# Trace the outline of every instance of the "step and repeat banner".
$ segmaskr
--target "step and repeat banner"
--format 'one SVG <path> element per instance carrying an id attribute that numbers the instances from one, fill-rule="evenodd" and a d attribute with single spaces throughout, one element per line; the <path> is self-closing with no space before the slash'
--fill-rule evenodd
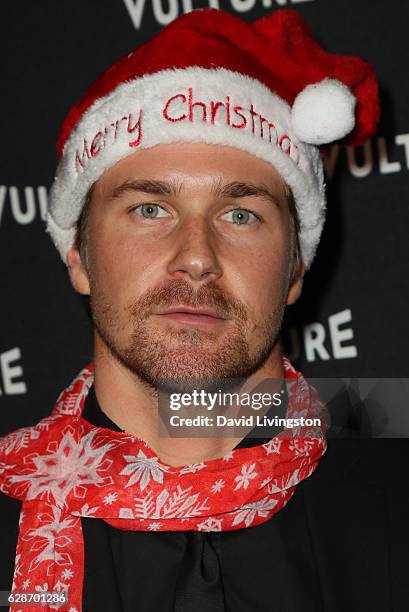
<path id="1" fill-rule="evenodd" d="M 205 7 L 227 10 L 250 21 L 285 6 L 299 11 L 308 21 L 323 45 L 335 53 L 361 55 L 375 66 L 380 82 L 383 115 L 376 136 L 356 149 L 332 147 L 325 161 L 329 209 L 324 234 L 313 266 L 306 276 L 303 297 L 287 311 L 282 342 L 289 357 L 307 376 L 322 377 L 409 378 L 407 350 L 409 334 L 408 312 L 409 244 L 409 80 L 407 76 L 409 3 L 404 0 L 230 0 L 79 0 L 18 0 L 2 2 L 2 97 L 2 161 L 0 167 L 0 276 L 1 302 L 0 365 L 0 435 L 48 415 L 59 393 L 92 357 L 92 329 L 87 316 L 86 302 L 72 290 L 67 271 L 44 228 L 48 193 L 56 167 L 55 145 L 63 118 L 91 82 L 107 67 L 183 13 Z"/>

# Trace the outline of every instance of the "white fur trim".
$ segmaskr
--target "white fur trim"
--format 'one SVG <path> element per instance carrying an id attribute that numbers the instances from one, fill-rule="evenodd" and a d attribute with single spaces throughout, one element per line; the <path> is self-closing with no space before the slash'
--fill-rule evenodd
<path id="1" fill-rule="evenodd" d="M 304 142 L 316 145 L 326 144 L 341 139 L 351 132 L 355 125 L 355 113 L 356 99 L 349 88 L 338 80 L 328 78 L 317 83 L 309 85 L 299 93 L 294 102 L 292 110 L 292 123 L 295 134 Z"/>
<path id="2" fill-rule="evenodd" d="M 50 195 L 47 216 L 47 228 L 64 262 L 75 235 L 75 226 L 83 206 L 86 193 L 92 184 L 109 168 L 122 159 L 138 150 L 149 148 L 161 144 L 183 142 L 200 142 L 230 146 L 249 152 L 273 165 L 293 191 L 300 219 L 300 240 L 303 259 L 307 269 L 312 262 L 322 229 L 325 213 L 325 201 L 322 163 L 317 148 L 301 142 L 294 133 L 291 121 L 291 110 L 288 104 L 255 79 L 224 69 L 188 68 L 162 71 L 123 83 L 107 96 L 98 100 L 86 111 L 66 142 Z M 226 96 L 230 96 L 230 106 L 240 108 L 247 121 L 244 127 L 240 129 L 240 114 L 235 113 L 229 124 L 227 105 L 218 109 L 213 124 L 210 120 L 210 101 L 226 101 Z M 190 122 L 189 117 L 188 91 L 191 86 L 194 100 L 204 102 L 209 110 L 206 123 L 203 119 L 202 107 L 195 107 Z M 276 134 L 284 149 L 291 143 L 291 158 L 275 141 Z M 163 115 L 164 103 L 170 99 L 167 116 L 178 120 L 170 121 Z M 259 119 L 252 123 L 249 110 L 251 103 Z M 138 116 L 143 138 L 138 142 L 140 133 L 137 127 Z M 87 143 L 84 149 L 84 137 Z"/>

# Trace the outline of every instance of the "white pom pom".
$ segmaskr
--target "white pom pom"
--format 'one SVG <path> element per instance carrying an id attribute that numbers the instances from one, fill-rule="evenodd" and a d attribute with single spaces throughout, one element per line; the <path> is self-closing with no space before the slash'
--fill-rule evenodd
<path id="1" fill-rule="evenodd" d="M 348 87 L 336 79 L 327 78 L 317 83 L 309 85 L 299 93 L 294 102 L 292 109 L 292 122 L 295 135 L 302 141 L 309 144 L 320 145 L 336 141 L 344 137 L 351 132 L 355 125 L 355 113 L 356 99 Z"/>

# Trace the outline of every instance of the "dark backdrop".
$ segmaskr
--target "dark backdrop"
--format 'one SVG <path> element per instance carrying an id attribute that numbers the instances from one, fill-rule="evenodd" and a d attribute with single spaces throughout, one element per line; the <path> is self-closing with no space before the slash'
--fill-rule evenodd
<path id="1" fill-rule="evenodd" d="M 408 179 L 409 157 L 408 52 L 406 43 L 409 19 L 409 3 L 405 0 L 149 0 L 10 0 L 1 4 L 2 107 L 0 185 L 0 257 L 1 323 L 0 350 L 0 435 L 49 414 L 59 393 L 92 357 L 91 331 L 84 305 L 71 287 L 65 267 L 44 228 L 45 207 L 56 164 L 55 145 L 62 120 L 87 86 L 107 67 L 184 11 L 207 6 L 229 10 L 250 20 L 287 5 L 304 15 L 328 51 L 361 55 L 374 65 L 380 80 L 383 109 L 378 133 L 363 147 L 347 150 L 332 149 L 327 162 L 328 218 L 315 263 L 307 275 L 303 298 L 287 312 L 284 339 L 286 350 L 296 365 L 307 375 L 337 377 L 409 377 L 407 357 L 409 252 L 407 235 L 409 224 Z"/>

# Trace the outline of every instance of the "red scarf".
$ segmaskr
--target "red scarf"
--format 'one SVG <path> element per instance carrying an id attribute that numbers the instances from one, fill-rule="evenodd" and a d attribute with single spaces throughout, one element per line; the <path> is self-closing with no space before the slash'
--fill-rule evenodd
<path id="1" fill-rule="evenodd" d="M 23 500 L 12 590 L 17 592 L 66 591 L 69 605 L 41 606 L 42 611 L 59 609 L 81 612 L 84 556 L 80 516 L 102 519 L 120 530 L 207 531 L 235 530 L 262 524 L 284 507 L 294 493 L 296 485 L 314 471 L 326 449 L 326 411 L 316 392 L 292 366 L 288 360 L 283 359 L 288 395 L 287 418 L 321 418 L 321 428 L 295 428 L 291 436 L 282 432 L 267 443 L 233 450 L 223 457 L 177 468 L 164 463 L 144 441 L 126 433 L 95 426 L 82 418 L 84 402 L 94 378 L 92 362 L 83 369 L 68 388 L 61 393 L 51 415 L 34 426 L 20 429 L 0 439 L 0 489 L 6 495 Z M 24 606 L 24 612 L 40 611 L 38 605 Z M 15 604 L 10 607 L 11 612 L 17 612 L 21 607 Z"/>

